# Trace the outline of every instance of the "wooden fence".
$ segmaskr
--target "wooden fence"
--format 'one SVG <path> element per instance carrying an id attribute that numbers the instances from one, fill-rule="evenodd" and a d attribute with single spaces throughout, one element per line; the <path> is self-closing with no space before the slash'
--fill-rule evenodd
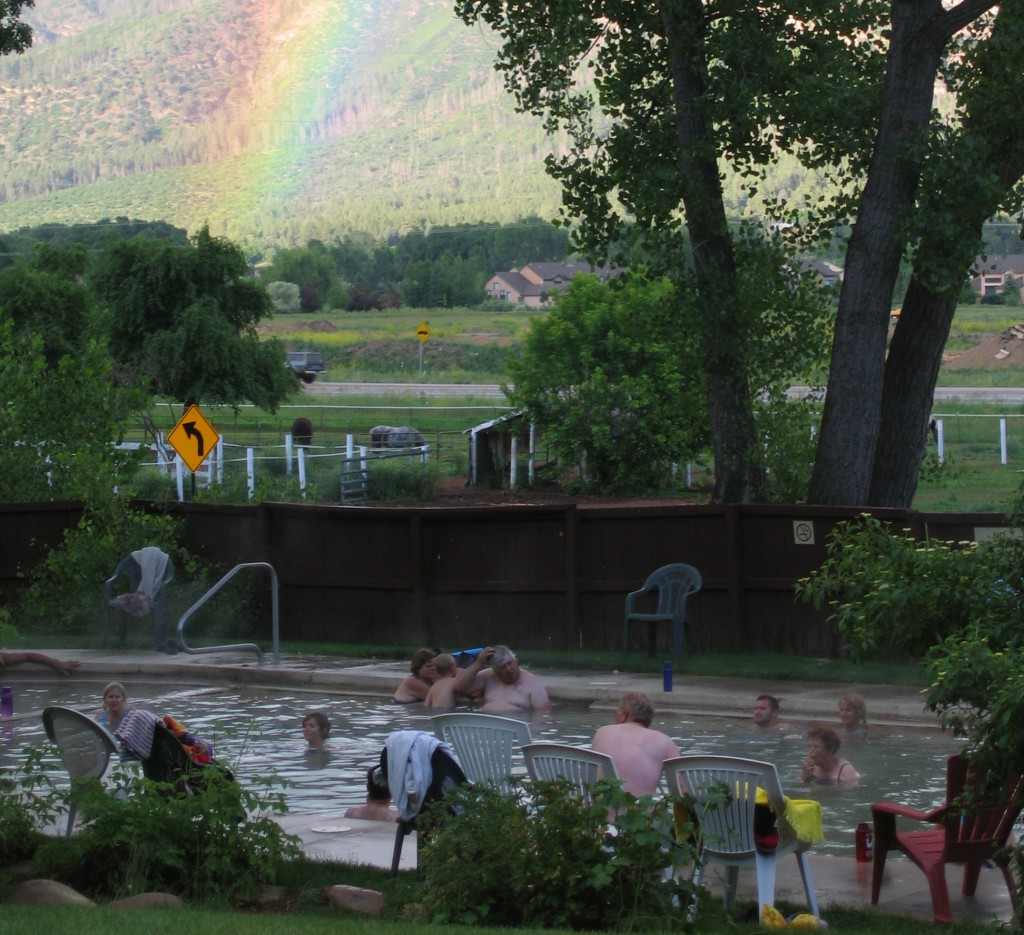
<path id="1" fill-rule="evenodd" d="M 621 646 L 624 596 L 660 565 L 683 560 L 702 572 L 703 588 L 691 601 L 693 651 L 764 651 L 833 656 L 843 649 L 824 613 L 794 599 L 793 584 L 823 562 L 827 535 L 836 523 L 863 511 L 789 506 L 700 506 L 604 507 L 600 506 L 380 507 L 266 503 L 250 506 L 184 503 L 167 508 L 184 521 L 184 547 L 223 569 L 242 562 L 269 561 L 280 576 L 282 638 L 325 641 L 467 646 L 501 641 L 520 648 L 613 649 Z M 0 505 L 0 593 L 8 600 L 20 583 L 18 569 L 36 561 L 80 515 L 76 504 Z M 933 514 L 885 510 L 874 512 L 916 535 L 956 540 L 973 539 L 1004 523 L 1001 514 Z"/>

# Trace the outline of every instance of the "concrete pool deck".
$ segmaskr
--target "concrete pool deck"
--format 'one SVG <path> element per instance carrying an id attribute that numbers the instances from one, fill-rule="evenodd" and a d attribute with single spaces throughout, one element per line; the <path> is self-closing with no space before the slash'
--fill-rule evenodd
<path id="1" fill-rule="evenodd" d="M 80 668 L 71 679 L 172 681 L 181 684 L 212 682 L 216 684 L 278 686 L 320 693 L 339 693 L 389 697 L 408 668 L 401 662 L 373 660 L 358 661 L 306 655 L 285 655 L 276 667 L 268 655 L 260 666 L 252 652 L 166 655 L 145 651 L 47 650 L 49 655 L 79 660 Z M 657 709 L 742 717 L 748 716 L 756 696 L 765 691 L 781 698 L 784 716 L 799 720 L 837 721 L 837 702 L 844 688 L 835 684 L 804 682 L 759 682 L 743 679 L 676 675 L 673 692 L 663 693 L 661 677 L 653 674 L 565 672 L 533 668 L 546 684 L 553 699 L 613 710 L 623 692 L 638 689 L 648 694 Z M 299 837 L 309 855 L 389 868 L 396 836 L 393 824 L 345 819 L 336 810 L 319 814 L 289 814 L 277 819 L 285 830 Z M 812 854 L 809 863 L 822 914 L 827 919 L 829 906 L 870 907 L 871 864 L 858 864 L 851 858 Z M 931 919 L 931 902 L 924 874 L 901 855 L 890 855 L 878 911 Z M 903 686 L 858 686 L 866 699 L 872 724 L 937 727 L 934 716 L 924 711 L 921 689 Z M 1001 873 L 995 869 L 982 871 L 976 897 L 961 896 L 959 868 L 950 868 L 948 875 L 954 917 L 1003 922 L 1012 917 L 1012 908 Z M 776 893 L 777 901 L 804 905 L 803 889 L 795 858 L 779 860 Z M 753 868 L 740 873 L 740 898 L 755 899 L 756 889 Z M 416 842 L 411 835 L 404 844 L 401 865 L 405 870 L 415 868 Z M 39 673 L 25 666 L 5 672 L 5 681 L 19 682 Z M 709 871 L 705 882 L 714 893 L 721 894 L 721 881 Z M 528 653 L 521 653 L 525 665 L 529 663 Z"/>

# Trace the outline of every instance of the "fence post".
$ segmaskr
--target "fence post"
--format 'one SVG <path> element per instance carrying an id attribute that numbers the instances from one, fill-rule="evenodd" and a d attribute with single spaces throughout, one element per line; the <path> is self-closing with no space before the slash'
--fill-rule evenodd
<path id="1" fill-rule="evenodd" d="M 293 442 L 293 435 L 289 433 L 285 435 L 285 449 L 286 471 L 286 476 L 291 476 L 292 472 Z M 299 450 L 301 454 L 301 445 Z"/>
<path id="2" fill-rule="evenodd" d="M 223 483 L 224 457 L 224 452 L 225 442 L 222 436 L 218 441 L 215 454 L 217 465 L 216 476 L 218 485 Z"/>
<path id="3" fill-rule="evenodd" d="M 184 502 L 184 490 L 183 479 L 184 469 L 183 461 L 176 453 L 174 461 L 176 476 L 176 489 L 179 502 Z"/>
<path id="4" fill-rule="evenodd" d="M 302 445 L 297 448 L 298 474 L 299 486 L 303 499 L 305 499 L 306 481 L 305 449 Z M 290 458 L 289 463 L 290 466 Z"/>
<path id="5" fill-rule="evenodd" d="M 517 434 L 513 433 L 510 440 L 510 488 L 514 490 L 517 486 L 517 470 L 518 448 L 518 438 Z"/>
<path id="6" fill-rule="evenodd" d="M 1004 465 L 1008 464 L 1007 453 L 1007 423 L 1005 418 L 1000 418 L 999 422 L 1000 432 L 1000 438 L 1001 464 Z"/>
<path id="7" fill-rule="evenodd" d="M 251 502 L 254 499 L 255 489 L 254 448 L 250 447 L 246 450 L 246 464 L 247 476 L 248 498 Z"/>
<path id="8" fill-rule="evenodd" d="M 535 485 L 536 451 L 536 426 L 532 419 L 529 424 L 529 445 L 528 468 L 528 482 L 531 487 Z"/>
<path id="9" fill-rule="evenodd" d="M 936 423 L 937 462 L 941 466 L 944 462 L 944 429 L 943 420 L 937 418 Z"/>

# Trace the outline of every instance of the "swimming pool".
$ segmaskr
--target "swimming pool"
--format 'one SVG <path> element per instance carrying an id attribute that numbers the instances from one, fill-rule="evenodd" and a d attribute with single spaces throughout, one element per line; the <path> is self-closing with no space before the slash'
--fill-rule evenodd
<path id="1" fill-rule="evenodd" d="M 338 815 L 365 799 L 365 768 L 376 763 L 388 733 L 401 728 L 431 730 L 430 717 L 419 705 L 395 706 L 387 698 L 353 697 L 291 689 L 195 687 L 153 683 L 128 687 L 130 705 L 173 715 L 194 732 L 215 744 L 218 759 L 233 768 L 241 781 L 275 772 L 292 785 L 285 790 L 291 812 Z M 836 854 L 852 854 L 856 823 L 870 819 L 869 803 L 885 798 L 925 810 L 940 802 L 944 795 L 945 759 L 958 748 L 952 736 L 930 729 L 874 727 L 867 736 L 844 741 L 842 752 L 861 772 L 861 784 L 854 788 L 805 786 L 800 782 L 802 760 L 806 754 L 805 725 L 797 724 L 768 736 L 753 731 L 749 720 L 665 712 L 651 725 L 673 737 L 683 753 L 711 753 L 752 757 L 775 762 L 786 794 L 795 797 L 817 797 L 822 803 L 827 842 L 816 849 Z M 98 711 L 100 686 L 94 681 L 43 682 L 34 680 L 17 682 L 16 720 L 0 723 L 0 768 L 10 768 L 22 759 L 23 747 L 46 742 L 39 713 L 49 704 L 63 704 L 93 715 Z M 533 738 L 586 745 L 599 725 L 611 722 L 614 712 L 558 702 L 551 713 L 531 716 Z M 331 720 L 330 757 L 305 757 L 300 718 L 309 710 L 323 710 Z"/>

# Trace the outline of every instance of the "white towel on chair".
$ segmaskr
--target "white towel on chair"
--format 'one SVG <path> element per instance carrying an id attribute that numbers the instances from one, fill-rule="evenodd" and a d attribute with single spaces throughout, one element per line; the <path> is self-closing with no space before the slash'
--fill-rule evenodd
<path id="1" fill-rule="evenodd" d="M 169 556 L 159 548 L 150 546 L 132 552 L 132 557 L 140 567 L 140 584 L 136 591 L 116 596 L 112 604 L 127 613 L 139 617 L 144 617 L 149 613 L 158 594 L 169 558 Z"/>
<path id="2" fill-rule="evenodd" d="M 417 730 L 401 730 L 390 733 L 386 741 L 389 788 L 401 820 L 406 821 L 415 817 L 419 812 L 432 781 L 431 755 L 443 743 L 432 734 Z"/>

